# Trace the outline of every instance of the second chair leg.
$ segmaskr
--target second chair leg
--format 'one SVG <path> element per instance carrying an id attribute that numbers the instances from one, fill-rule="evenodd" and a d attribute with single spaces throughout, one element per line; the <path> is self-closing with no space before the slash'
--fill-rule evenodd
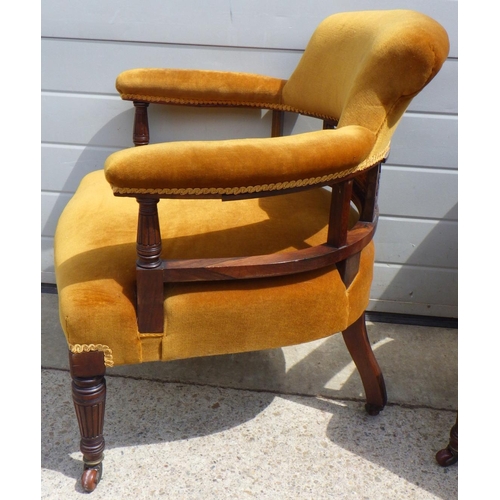
<path id="1" fill-rule="evenodd" d="M 93 491 L 101 479 L 104 444 L 103 429 L 106 392 L 104 356 L 102 352 L 94 351 L 95 352 L 70 353 L 70 370 L 72 378 L 72 394 L 81 436 L 80 449 L 83 455 L 84 469 L 81 478 L 82 487 L 87 492 Z"/>
<path id="2" fill-rule="evenodd" d="M 360 318 L 343 332 L 343 338 L 360 375 L 365 392 L 367 402 L 365 406 L 367 412 L 371 415 L 377 415 L 385 406 L 387 402 L 387 397 L 384 379 L 380 368 L 372 350 L 366 331 L 365 314 L 363 313 Z"/>
<path id="3" fill-rule="evenodd" d="M 452 465 L 458 462 L 458 415 L 456 421 L 451 430 L 450 435 L 449 442 L 447 447 L 439 451 L 436 455 L 436 459 L 439 464 L 444 467 Z"/>

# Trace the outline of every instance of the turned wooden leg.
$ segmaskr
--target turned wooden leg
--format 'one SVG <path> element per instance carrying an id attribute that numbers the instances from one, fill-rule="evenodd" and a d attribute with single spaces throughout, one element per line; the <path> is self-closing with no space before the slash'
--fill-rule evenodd
<path id="1" fill-rule="evenodd" d="M 380 368 L 372 350 L 367 334 L 365 320 L 364 312 L 360 318 L 343 332 L 344 341 L 359 372 L 365 392 L 367 402 L 365 406 L 367 412 L 371 415 L 377 415 L 385 406 L 387 402 L 387 397 L 384 379 Z"/>
<path id="2" fill-rule="evenodd" d="M 104 445 L 103 428 L 106 391 L 104 356 L 103 352 L 95 351 L 94 352 L 70 353 L 70 371 L 72 379 L 72 394 L 81 436 L 80 449 L 83 455 L 84 469 L 81 479 L 82 486 L 86 492 L 94 491 L 102 476 L 102 465 Z"/>
<path id="3" fill-rule="evenodd" d="M 439 465 L 443 466 L 443 467 L 452 465 L 458 462 L 458 415 L 456 421 L 450 432 L 450 437 L 448 446 L 444 449 L 440 450 L 436 455 L 436 459 Z"/>

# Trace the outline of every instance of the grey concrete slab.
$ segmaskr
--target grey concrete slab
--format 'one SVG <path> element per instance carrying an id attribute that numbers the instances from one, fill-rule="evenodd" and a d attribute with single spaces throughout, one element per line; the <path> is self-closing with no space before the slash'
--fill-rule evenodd
<path id="1" fill-rule="evenodd" d="M 457 330 L 376 323 L 369 323 L 369 334 L 386 379 L 390 403 L 378 417 L 370 417 L 364 411 L 361 385 L 340 335 L 300 346 L 253 353 L 108 369 L 105 432 L 104 478 L 92 494 L 93 499 L 224 499 L 256 498 L 264 500 L 313 499 L 435 499 L 452 500 L 458 497 L 458 465 L 443 469 L 435 463 L 434 454 L 446 445 L 450 429 L 455 420 L 457 400 Z M 59 324 L 56 295 L 42 293 L 42 375 L 41 498 L 51 500 L 81 498 L 83 494 L 79 481 L 82 469 L 78 427 L 71 399 L 66 343 Z"/>
<path id="2" fill-rule="evenodd" d="M 330 398 L 362 400 L 364 394 L 360 379 L 340 334 L 328 338 L 305 344 L 278 349 L 248 353 L 174 361 L 146 363 L 109 369 L 107 375 L 176 382 L 191 383 L 230 388 L 268 391 L 286 394 L 317 395 Z M 439 409 L 458 409 L 458 337 L 456 329 L 369 322 L 367 326 L 371 343 L 385 377 L 389 399 L 389 403 L 424 406 Z M 42 293 L 42 367 L 68 369 L 68 360 L 66 342 L 59 323 L 57 304 L 57 295 Z"/>
<path id="3" fill-rule="evenodd" d="M 454 419 L 453 412 L 422 408 L 387 407 L 378 417 L 369 417 L 358 402 L 343 402 L 305 396 L 298 396 L 117 377 L 108 378 L 105 432 L 106 445 L 103 478 L 91 498 L 95 500 L 104 499 L 233 499 L 256 498 L 261 500 L 332 499 L 367 499 L 371 500 L 432 499 L 452 500 L 458 498 L 458 465 L 443 469 L 434 462 L 434 454 L 440 449 Z M 42 452 L 41 499 L 68 500 L 82 498 L 83 493 L 78 480 L 82 470 L 77 423 L 73 413 L 67 372 L 42 369 Z"/>

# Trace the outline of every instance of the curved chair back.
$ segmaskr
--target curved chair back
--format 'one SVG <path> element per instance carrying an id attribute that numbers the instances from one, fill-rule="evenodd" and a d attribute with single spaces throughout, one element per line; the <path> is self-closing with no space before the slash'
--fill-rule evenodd
<path id="1" fill-rule="evenodd" d="M 387 152 L 390 140 L 396 126 L 413 97 L 436 75 L 448 55 L 449 43 L 447 33 L 439 23 L 424 14 L 406 10 L 352 12 L 336 14 L 325 19 L 314 32 L 297 67 L 283 89 L 283 103 L 287 105 L 313 115 L 338 121 L 338 127 L 355 124 L 364 126 L 378 135 L 371 155 L 364 161 L 373 164 L 382 159 Z"/>

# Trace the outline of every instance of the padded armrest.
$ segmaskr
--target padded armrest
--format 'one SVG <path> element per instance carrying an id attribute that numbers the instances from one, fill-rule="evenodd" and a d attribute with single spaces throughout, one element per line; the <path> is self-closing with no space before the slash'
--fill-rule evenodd
<path id="1" fill-rule="evenodd" d="M 115 194 L 129 195 L 150 194 L 183 196 L 212 195 L 231 195 L 271 191 L 321 184 L 350 174 L 359 169 L 362 161 L 364 166 L 369 166 L 366 160 L 375 142 L 375 134 L 363 127 L 354 125 L 332 130 L 323 130 L 284 137 L 211 141 L 188 141 L 156 144 L 131 148 L 113 153 L 105 162 L 105 175 Z"/>
<path id="2" fill-rule="evenodd" d="M 117 89 L 123 99 L 178 104 L 259 106 L 264 108 L 280 106 L 282 89 L 286 81 L 281 79 L 253 74 L 220 71 L 175 69 L 142 68 L 124 71 L 117 77 L 116 84 Z"/>

